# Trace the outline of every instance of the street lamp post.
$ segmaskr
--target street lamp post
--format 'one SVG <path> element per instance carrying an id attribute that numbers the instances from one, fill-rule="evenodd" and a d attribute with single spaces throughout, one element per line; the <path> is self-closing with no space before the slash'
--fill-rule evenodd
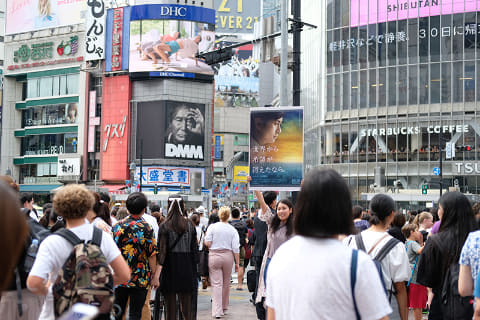
<path id="1" fill-rule="evenodd" d="M 131 162 L 129 166 L 130 171 L 131 183 L 131 188 L 130 192 L 132 192 L 133 189 L 134 191 L 135 174 L 136 170 L 136 166 L 135 162 Z"/>

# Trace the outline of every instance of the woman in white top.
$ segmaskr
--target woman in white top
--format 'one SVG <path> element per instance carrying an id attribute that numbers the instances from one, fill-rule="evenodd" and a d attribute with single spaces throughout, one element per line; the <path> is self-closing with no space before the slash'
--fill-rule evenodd
<path id="1" fill-rule="evenodd" d="M 278 248 L 269 265 L 267 276 L 266 304 L 268 308 L 267 319 L 319 319 L 326 320 L 349 319 L 388 319 L 387 315 L 391 312 L 383 287 L 374 264 L 365 253 L 356 251 L 343 245 L 337 238 L 341 234 L 349 234 L 353 229 L 351 198 L 349 188 L 342 177 L 332 169 L 322 170 L 317 168 L 310 171 L 305 179 L 297 199 L 294 223 L 295 236 Z M 355 253 L 357 258 L 356 269 L 354 267 Z M 355 283 L 350 282 L 356 277 Z"/>
<path id="2" fill-rule="evenodd" d="M 407 293 L 405 283 L 411 277 L 411 272 L 405 246 L 402 242 L 398 241 L 381 261 L 383 279 L 391 307 L 393 311 L 389 319 L 408 320 Z M 383 194 L 377 194 L 372 199 L 370 203 L 371 215 L 370 221 L 371 227 L 360 234 L 366 251 L 372 258 L 376 257 L 382 249 L 393 237 L 388 234 L 387 231 L 394 218 L 395 204 L 394 200 L 390 196 Z M 352 248 L 358 249 L 356 236 L 350 236 L 345 239 L 343 242 Z"/>
<path id="3" fill-rule="evenodd" d="M 235 272 L 238 272 L 239 264 L 239 249 L 240 245 L 238 233 L 235 228 L 228 223 L 230 216 L 230 209 L 227 207 L 221 207 L 219 213 L 220 222 L 209 226 L 205 238 L 205 244 L 209 249 L 209 274 L 212 287 L 212 316 L 220 319 L 228 308 L 229 300 L 229 295 L 230 281 L 233 263 L 235 263 Z"/>

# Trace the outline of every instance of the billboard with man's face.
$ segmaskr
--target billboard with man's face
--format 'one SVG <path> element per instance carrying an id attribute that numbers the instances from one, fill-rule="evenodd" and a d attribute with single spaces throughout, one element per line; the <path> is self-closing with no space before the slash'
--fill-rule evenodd
<path id="1" fill-rule="evenodd" d="M 136 147 L 136 154 L 139 156 L 142 150 L 144 159 L 179 159 L 203 161 L 205 156 L 205 105 L 203 104 L 172 101 L 151 101 L 147 102 L 139 102 L 137 106 L 137 124 Z M 143 150 L 140 147 L 143 140 Z"/>

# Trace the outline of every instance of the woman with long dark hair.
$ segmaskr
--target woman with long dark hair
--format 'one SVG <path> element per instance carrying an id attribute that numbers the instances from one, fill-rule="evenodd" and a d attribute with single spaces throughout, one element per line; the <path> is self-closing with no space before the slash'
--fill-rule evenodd
<path id="1" fill-rule="evenodd" d="M 260 303 L 265 296 L 265 289 L 266 277 L 270 261 L 276 251 L 281 245 L 292 237 L 294 233 L 293 222 L 293 205 L 291 201 L 287 199 L 283 199 L 277 202 L 276 211 L 275 215 L 266 203 L 261 192 L 255 189 L 255 194 L 262 210 L 259 214 L 259 219 L 266 222 L 268 227 L 267 236 L 267 246 L 263 258 L 260 273 L 259 282 L 257 286 L 256 299 L 255 303 Z M 250 182 L 251 178 L 248 179 Z"/>
<path id="2" fill-rule="evenodd" d="M 160 285 L 156 295 L 155 314 L 159 314 L 159 309 L 160 294 L 164 297 L 166 314 L 165 319 L 172 320 L 177 318 L 176 309 L 177 296 L 180 306 L 180 311 L 183 319 L 188 320 L 196 319 L 197 296 L 196 265 L 196 257 L 198 248 L 195 228 L 186 215 L 184 200 L 179 196 L 171 196 L 168 200 L 168 212 L 165 222 L 159 226 L 159 244 L 158 265 L 155 276 L 157 280 L 159 278 Z"/>
<path id="3" fill-rule="evenodd" d="M 430 236 L 423 250 L 418 263 L 418 276 L 417 281 L 423 285 L 432 288 L 434 295 L 431 303 L 429 315 L 429 320 L 438 320 L 449 319 L 442 310 L 442 292 L 444 280 L 448 269 L 452 264 L 458 264 L 462 248 L 469 233 L 476 230 L 477 226 L 470 202 L 461 192 L 448 192 L 441 197 L 439 201 L 438 217 L 442 220 L 438 233 Z M 473 307 L 469 319 L 473 316 Z"/>
<path id="4" fill-rule="evenodd" d="M 97 227 L 103 230 L 103 231 L 111 233 L 112 231 L 112 226 L 109 208 L 108 204 L 101 199 L 100 195 L 96 192 L 91 192 L 95 199 L 95 201 L 92 212 L 91 210 L 87 216 L 87 219 Z"/>
<path id="5" fill-rule="evenodd" d="M 351 234 L 354 230 L 351 199 L 349 187 L 343 178 L 333 170 L 312 169 L 306 176 L 297 200 L 294 225 L 296 235 L 280 247 L 273 257 L 267 273 L 267 319 L 388 319 L 387 315 L 391 310 L 385 295 L 381 282 L 374 264 L 366 254 L 344 246 L 338 239 L 339 234 Z"/>

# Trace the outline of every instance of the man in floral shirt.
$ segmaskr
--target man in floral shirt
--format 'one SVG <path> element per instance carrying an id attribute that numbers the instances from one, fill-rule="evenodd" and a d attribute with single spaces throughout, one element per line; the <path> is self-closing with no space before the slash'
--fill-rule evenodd
<path id="1" fill-rule="evenodd" d="M 130 298 L 129 311 L 129 320 L 141 320 L 142 310 L 150 285 L 156 286 L 159 284 L 151 283 L 152 276 L 155 272 L 156 266 L 157 245 L 153 230 L 151 227 L 142 217 L 147 206 L 147 197 L 142 193 L 136 192 L 129 195 L 126 201 L 126 207 L 131 215 L 119 222 L 114 226 L 113 231 L 114 240 L 128 264 L 131 270 L 131 276 L 129 281 L 119 286 L 115 290 L 115 298 L 114 303 L 120 307 L 121 311 L 116 315 L 116 319 L 122 319 L 125 311 L 128 298 Z"/>

